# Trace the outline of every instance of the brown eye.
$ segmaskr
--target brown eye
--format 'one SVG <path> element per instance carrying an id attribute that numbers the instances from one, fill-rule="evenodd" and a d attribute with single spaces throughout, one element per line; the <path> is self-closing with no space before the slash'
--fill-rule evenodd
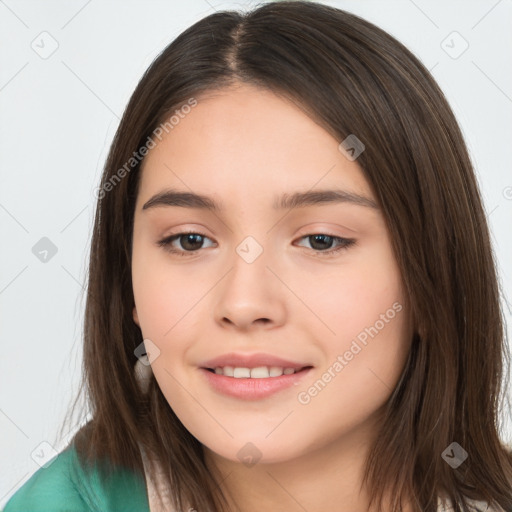
<path id="1" fill-rule="evenodd" d="M 159 241 L 158 245 L 164 248 L 168 252 L 182 256 L 193 255 L 203 248 L 204 240 L 210 240 L 206 235 L 195 232 L 184 232 L 172 235 Z M 347 249 L 356 243 L 356 239 L 350 239 L 338 237 L 328 234 L 321 233 L 317 234 L 311 234 L 301 237 L 301 239 L 307 239 L 311 245 L 310 249 L 320 256 L 329 256 L 342 250 Z M 178 241 L 179 247 L 174 244 Z M 334 243 L 339 244 L 332 248 Z"/>
<path id="2" fill-rule="evenodd" d="M 204 239 L 208 240 L 210 239 L 203 234 L 195 232 L 184 232 L 169 236 L 158 242 L 158 246 L 164 247 L 166 251 L 176 254 L 183 255 L 192 254 L 203 248 Z M 179 245 L 178 249 L 175 245 L 177 241 Z"/>
<path id="3" fill-rule="evenodd" d="M 310 234 L 300 238 L 302 239 L 306 239 L 310 242 L 311 249 L 320 255 L 324 255 L 328 256 L 348 248 L 356 243 L 356 239 L 350 239 L 338 237 L 331 235 L 321 233 L 317 234 Z M 338 246 L 333 249 L 331 247 L 334 242 L 338 242 Z"/>

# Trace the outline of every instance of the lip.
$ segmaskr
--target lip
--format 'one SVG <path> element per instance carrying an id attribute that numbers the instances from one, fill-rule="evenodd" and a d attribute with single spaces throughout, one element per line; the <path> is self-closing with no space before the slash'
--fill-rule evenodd
<path id="1" fill-rule="evenodd" d="M 235 378 L 217 374 L 205 368 L 200 368 L 200 372 L 205 378 L 209 385 L 217 392 L 227 396 L 245 400 L 258 400 L 263 399 L 293 386 L 297 386 L 310 372 L 314 368 L 311 366 L 289 375 L 283 375 L 278 377 L 260 378 Z"/>
<path id="2" fill-rule="evenodd" d="M 223 367 L 228 366 L 248 368 L 253 368 L 261 366 L 273 366 L 285 368 L 291 368 L 298 370 L 310 366 L 314 366 L 310 363 L 302 363 L 295 361 L 288 360 L 270 354 L 262 353 L 246 354 L 228 353 L 204 362 L 199 366 L 203 369 L 214 369 L 217 367 Z M 276 379 L 279 377 L 274 377 L 271 379 Z"/>

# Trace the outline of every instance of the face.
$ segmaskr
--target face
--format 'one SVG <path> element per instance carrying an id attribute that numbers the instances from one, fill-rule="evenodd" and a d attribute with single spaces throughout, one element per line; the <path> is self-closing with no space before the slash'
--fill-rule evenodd
<path id="1" fill-rule="evenodd" d="M 396 384 L 404 366 L 411 337 L 399 272 L 383 217 L 361 168 L 338 149 L 340 142 L 303 113 L 298 107 L 268 91 L 242 84 L 202 97 L 162 138 L 144 159 L 134 221 L 132 273 L 135 304 L 133 317 L 149 347 L 152 370 L 165 398 L 183 424 L 207 449 L 223 458 L 240 463 L 245 454 L 256 456 L 261 463 L 285 461 L 329 446 L 371 426 Z M 277 377 L 243 379 L 241 395 L 233 395 L 235 377 L 217 375 L 203 368 L 208 360 L 232 353 L 239 355 L 267 354 L 311 368 L 279 377 L 281 383 L 273 393 L 247 393 L 251 380 L 256 391 Z M 279 207 L 280 201 L 300 192 L 342 191 L 340 200 L 324 194 L 323 200 Z M 149 200 L 168 190 L 209 197 L 216 210 L 182 199 Z M 221 380 L 226 388 L 215 387 Z"/>

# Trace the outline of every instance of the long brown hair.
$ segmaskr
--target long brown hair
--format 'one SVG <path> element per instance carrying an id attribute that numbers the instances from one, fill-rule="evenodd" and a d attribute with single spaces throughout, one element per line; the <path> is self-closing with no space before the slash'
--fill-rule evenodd
<path id="1" fill-rule="evenodd" d="M 500 440 L 500 419 L 508 382 L 506 343 L 496 268 L 484 209 L 463 137 L 449 104 L 429 72 L 409 50 L 383 30 L 352 14 L 314 2 L 282 2 L 265 4 L 247 14 L 228 10 L 207 16 L 183 32 L 154 60 L 134 91 L 115 135 L 102 177 L 92 238 L 84 326 L 83 378 L 80 393 L 85 392 L 92 419 L 72 439 L 83 463 L 106 459 L 113 468 L 123 466 L 144 474 L 139 445 L 159 459 L 178 511 L 189 502 L 199 511 L 221 511 L 226 504 L 216 477 L 206 466 L 201 443 L 181 424 L 153 378 L 146 396 L 139 391 L 134 375 L 135 349 L 142 343 L 142 333 L 131 317 L 134 304 L 131 276 L 131 255 L 134 209 L 139 183 L 140 161 L 130 160 L 171 114 L 193 98 L 200 102 L 201 94 L 239 82 L 266 88 L 294 102 L 341 142 L 352 133 L 366 145 L 358 161 L 385 216 L 415 327 L 412 347 L 400 381 L 388 401 L 380 433 L 368 457 L 365 476 L 372 502 L 381 510 L 384 497 L 390 491 L 392 511 L 399 511 L 407 499 L 420 511 L 436 511 L 437 497 L 444 494 L 456 504 L 456 510 L 467 510 L 465 498 L 484 500 L 507 511 L 512 510 L 512 457 Z M 455 470 L 443 460 L 442 453 L 455 441 L 468 453 L 468 459 Z"/>

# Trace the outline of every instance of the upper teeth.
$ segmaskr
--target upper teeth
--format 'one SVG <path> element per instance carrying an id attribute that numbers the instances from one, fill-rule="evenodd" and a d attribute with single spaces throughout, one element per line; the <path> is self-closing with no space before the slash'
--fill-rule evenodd
<path id="1" fill-rule="evenodd" d="M 226 366 L 224 367 L 215 367 L 215 373 L 217 374 L 237 378 L 262 378 L 277 377 L 284 374 L 287 375 L 295 373 L 295 368 L 270 367 L 264 366 L 252 368 Z"/>

